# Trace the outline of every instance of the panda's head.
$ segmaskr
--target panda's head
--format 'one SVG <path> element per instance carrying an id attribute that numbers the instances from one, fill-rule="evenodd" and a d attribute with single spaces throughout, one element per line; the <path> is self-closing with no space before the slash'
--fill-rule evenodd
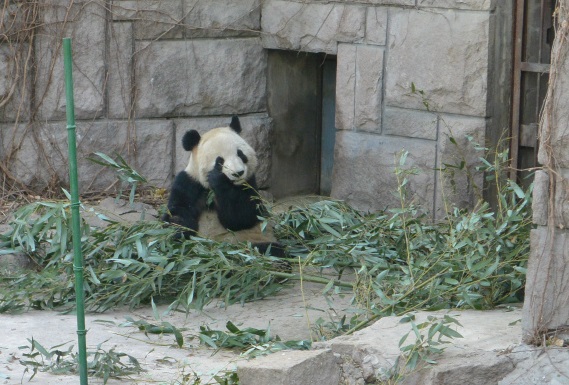
<path id="1" fill-rule="evenodd" d="M 214 169 L 217 160 L 222 164 L 222 172 L 235 184 L 243 184 L 254 174 L 257 168 L 257 158 L 254 149 L 239 135 L 241 131 L 241 126 L 237 116 L 233 116 L 230 125 L 226 127 L 213 128 L 201 136 L 196 130 L 187 131 L 182 138 L 183 149 L 191 152 L 188 165 L 185 170 L 189 175 L 200 182 L 204 187 L 209 188 L 209 185 L 207 177 L 209 172 Z"/>

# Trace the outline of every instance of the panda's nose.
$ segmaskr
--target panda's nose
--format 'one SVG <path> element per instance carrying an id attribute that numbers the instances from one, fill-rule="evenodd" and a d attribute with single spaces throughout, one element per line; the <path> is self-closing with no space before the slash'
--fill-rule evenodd
<path id="1" fill-rule="evenodd" d="M 238 177 L 240 177 L 244 175 L 244 170 L 242 170 L 237 172 L 234 174 Z"/>

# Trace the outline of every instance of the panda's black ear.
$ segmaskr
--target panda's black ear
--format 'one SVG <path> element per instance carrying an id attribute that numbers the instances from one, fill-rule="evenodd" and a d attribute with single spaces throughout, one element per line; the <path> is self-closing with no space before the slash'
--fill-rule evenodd
<path id="1" fill-rule="evenodd" d="M 201 138 L 200 134 L 195 130 L 190 130 L 185 133 L 182 139 L 182 143 L 184 150 L 189 151 L 191 151 L 199 142 Z"/>
<path id="2" fill-rule="evenodd" d="M 241 125 L 239 119 L 237 115 L 233 115 L 232 118 L 231 122 L 229 126 L 231 128 L 237 133 L 240 134 L 242 130 Z"/>

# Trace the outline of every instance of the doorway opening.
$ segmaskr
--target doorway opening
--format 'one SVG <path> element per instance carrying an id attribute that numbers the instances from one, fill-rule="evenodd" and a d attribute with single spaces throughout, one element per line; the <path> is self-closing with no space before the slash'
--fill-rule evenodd
<path id="1" fill-rule="evenodd" d="M 273 122 L 273 128 L 271 136 L 272 162 L 270 191 L 275 198 L 304 194 L 314 194 L 329 195 L 331 190 L 335 135 L 335 102 L 336 58 L 329 55 L 275 50 L 269 50 L 268 55 L 268 109 Z"/>
<path id="2" fill-rule="evenodd" d="M 531 181 L 529 169 L 537 166 L 538 140 L 538 125 L 548 86 L 551 49 L 554 37 L 553 16 L 556 0 L 516 0 L 515 28 L 513 94 L 511 137 L 511 159 L 512 171 L 509 177 L 527 187 Z"/>

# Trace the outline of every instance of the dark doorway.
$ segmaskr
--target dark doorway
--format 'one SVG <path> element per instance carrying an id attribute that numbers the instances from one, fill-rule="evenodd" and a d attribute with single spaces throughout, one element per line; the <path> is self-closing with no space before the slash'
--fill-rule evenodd
<path id="1" fill-rule="evenodd" d="M 335 105 L 336 83 L 336 60 L 329 59 L 324 61 L 322 69 L 322 100 L 321 123 L 321 159 L 320 194 L 329 196 L 332 188 L 332 179 L 335 139 L 336 132 L 335 121 Z"/>
<path id="2" fill-rule="evenodd" d="M 512 171 L 510 178 L 517 180 L 523 185 L 528 185 L 531 181 L 529 169 L 537 166 L 537 157 L 538 147 L 537 134 L 540 115 L 548 87 L 551 47 L 554 37 L 553 16 L 556 0 L 516 0 L 515 31 L 513 97 L 512 110 L 511 145 Z"/>
<path id="3" fill-rule="evenodd" d="M 268 103 L 269 113 L 274 122 L 271 140 L 272 154 L 271 191 L 275 198 L 303 194 L 329 194 L 331 189 L 331 179 L 335 133 L 335 89 L 336 63 L 334 59 L 320 54 L 273 50 L 268 52 Z"/>

